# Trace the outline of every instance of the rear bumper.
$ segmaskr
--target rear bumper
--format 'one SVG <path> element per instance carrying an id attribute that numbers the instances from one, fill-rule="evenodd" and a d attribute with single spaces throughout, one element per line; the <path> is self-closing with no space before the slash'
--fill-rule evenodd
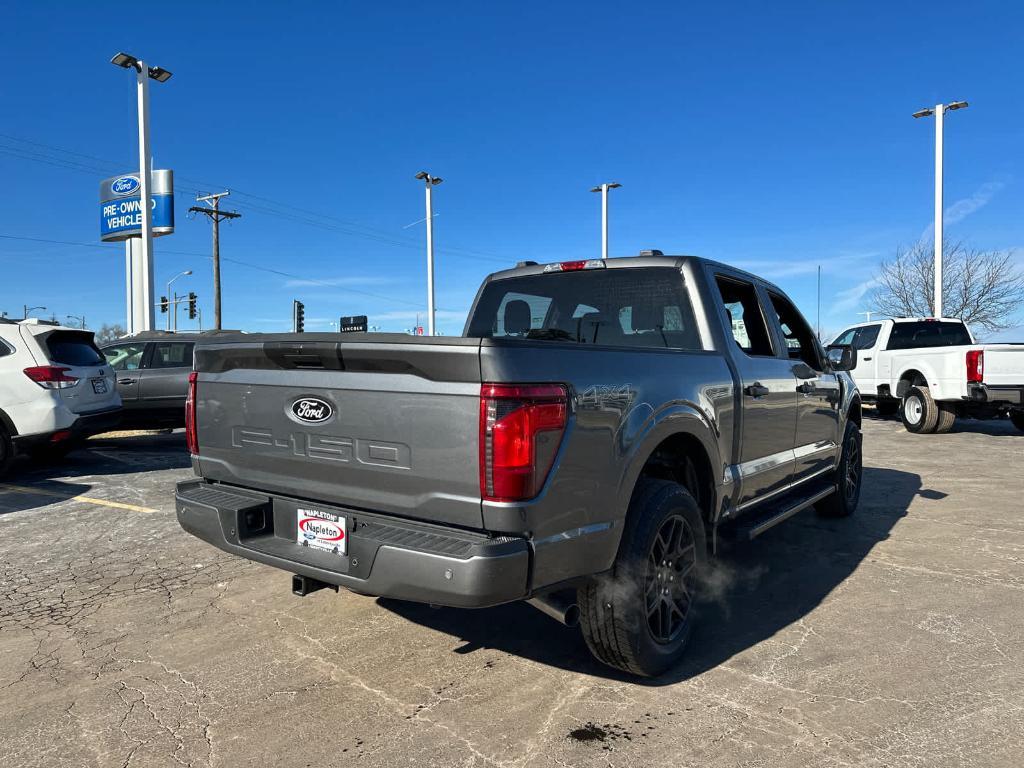
<path id="1" fill-rule="evenodd" d="M 304 548 L 296 542 L 296 504 L 312 505 L 289 497 L 267 495 L 197 479 L 180 482 L 176 490 L 176 511 L 182 529 L 231 554 L 368 595 L 459 607 L 487 607 L 527 597 L 530 562 L 529 544 L 525 539 L 510 537 L 493 538 L 457 529 L 411 522 L 392 517 L 327 506 L 318 508 L 347 516 L 349 534 L 347 556 Z"/>
<path id="2" fill-rule="evenodd" d="M 111 409 L 81 415 L 74 419 L 68 426 L 52 428 L 46 431 L 27 435 L 16 436 L 13 440 L 16 448 L 22 450 L 36 446 L 54 442 L 52 438 L 59 433 L 71 433 L 59 442 L 63 442 L 69 439 L 84 439 L 92 435 L 115 429 L 121 423 L 122 413 L 121 405 Z"/>
<path id="3" fill-rule="evenodd" d="M 968 399 L 973 402 L 997 404 L 1024 405 L 1024 385 L 1016 386 L 1001 386 L 981 384 L 970 384 L 968 394 Z"/>

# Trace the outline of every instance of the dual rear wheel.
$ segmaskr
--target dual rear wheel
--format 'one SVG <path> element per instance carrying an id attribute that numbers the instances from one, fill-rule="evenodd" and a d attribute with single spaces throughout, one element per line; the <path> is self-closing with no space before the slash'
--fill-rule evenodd
<path id="1" fill-rule="evenodd" d="M 925 385 L 914 385 L 907 390 L 900 404 L 900 415 L 905 428 L 910 432 L 920 434 L 943 433 L 949 432 L 956 420 L 956 414 L 952 407 L 944 403 L 937 403 L 931 396 L 929 387 Z"/>

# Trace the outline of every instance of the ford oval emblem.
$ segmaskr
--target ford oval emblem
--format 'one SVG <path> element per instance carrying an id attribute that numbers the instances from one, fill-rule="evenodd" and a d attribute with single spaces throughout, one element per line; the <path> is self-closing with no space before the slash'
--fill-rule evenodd
<path id="1" fill-rule="evenodd" d="M 111 185 L 111 189 L 113 193 L 120 196 L 124 196 L 132 194 L 138 191 L 140 187 L 140 182 L 135 176 L 124 176 L 114 180 Z"/>
<path id="2" fill-rule="evenodd" d="M 298 399 L 292 403 L 291 410 L 293 416 L 299 421 L 304 423 L 313 424 L 323 423 L 333 416 L 333 409 L 330 403 L 315 397 L 304 397 Z"/>

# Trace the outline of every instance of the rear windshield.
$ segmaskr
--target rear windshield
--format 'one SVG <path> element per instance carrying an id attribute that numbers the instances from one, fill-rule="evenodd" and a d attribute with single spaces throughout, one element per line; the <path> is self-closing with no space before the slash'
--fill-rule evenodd
<path id="1" fill-rule="evenodd" d="M 891 350 L 951 346 L 969 345 L 973 343 L 966 327 L 962 322 L 919 321 L 894 324 L 888 343 L 887 349 Z"/>
<path id="2" fill-rule="evenodd" d="M 690 303 L 684 291 L 681 274 L 670 266 L 624 269 L 600 269 L 552 273 L 515 277 L 491 282 L 484 289 L 468 328 L 471 337 L 522 339 L 648 348 L 702 349 Z"/>
<path id="3" fill-rule="evenodd" d="M 54 331 L 46 337 L 46 344 L 51 362 L 75 366 L 92 366 L 105 364 L 105 359 L 93 342 L 91 333 L 86 333 L 67 331 Z"/>

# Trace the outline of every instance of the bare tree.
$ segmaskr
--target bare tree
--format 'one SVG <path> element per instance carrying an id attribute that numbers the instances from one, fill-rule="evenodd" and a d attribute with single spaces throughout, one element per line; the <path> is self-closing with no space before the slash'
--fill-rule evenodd
<path id="1" fill-rule="evenodd" d="M 958 318 L 971 325 L 991 332 L 1014 326 L 1013 317 L 1024 302 L 1024 273 L 1015 265 L 1015 254 L 1011 251 L 987 251 L 966 247 L 961 243 L 943 244 L 943 316 Z M 911 247 L 898 249 L 894 260 L 880 264 L 871 303 L 873 310 L 890 317 L 925 317 L 934 315 L 934 259 L 933 246 L 925 241 Z"/>
<path id="2" fill-rule="evenodd" d="M 100 329 L 96 332 L 95 336 L 97 344 L 105 344 L 116 340 L 126 335 L 125 329 L 118 324 L 103 324 Z"/>

